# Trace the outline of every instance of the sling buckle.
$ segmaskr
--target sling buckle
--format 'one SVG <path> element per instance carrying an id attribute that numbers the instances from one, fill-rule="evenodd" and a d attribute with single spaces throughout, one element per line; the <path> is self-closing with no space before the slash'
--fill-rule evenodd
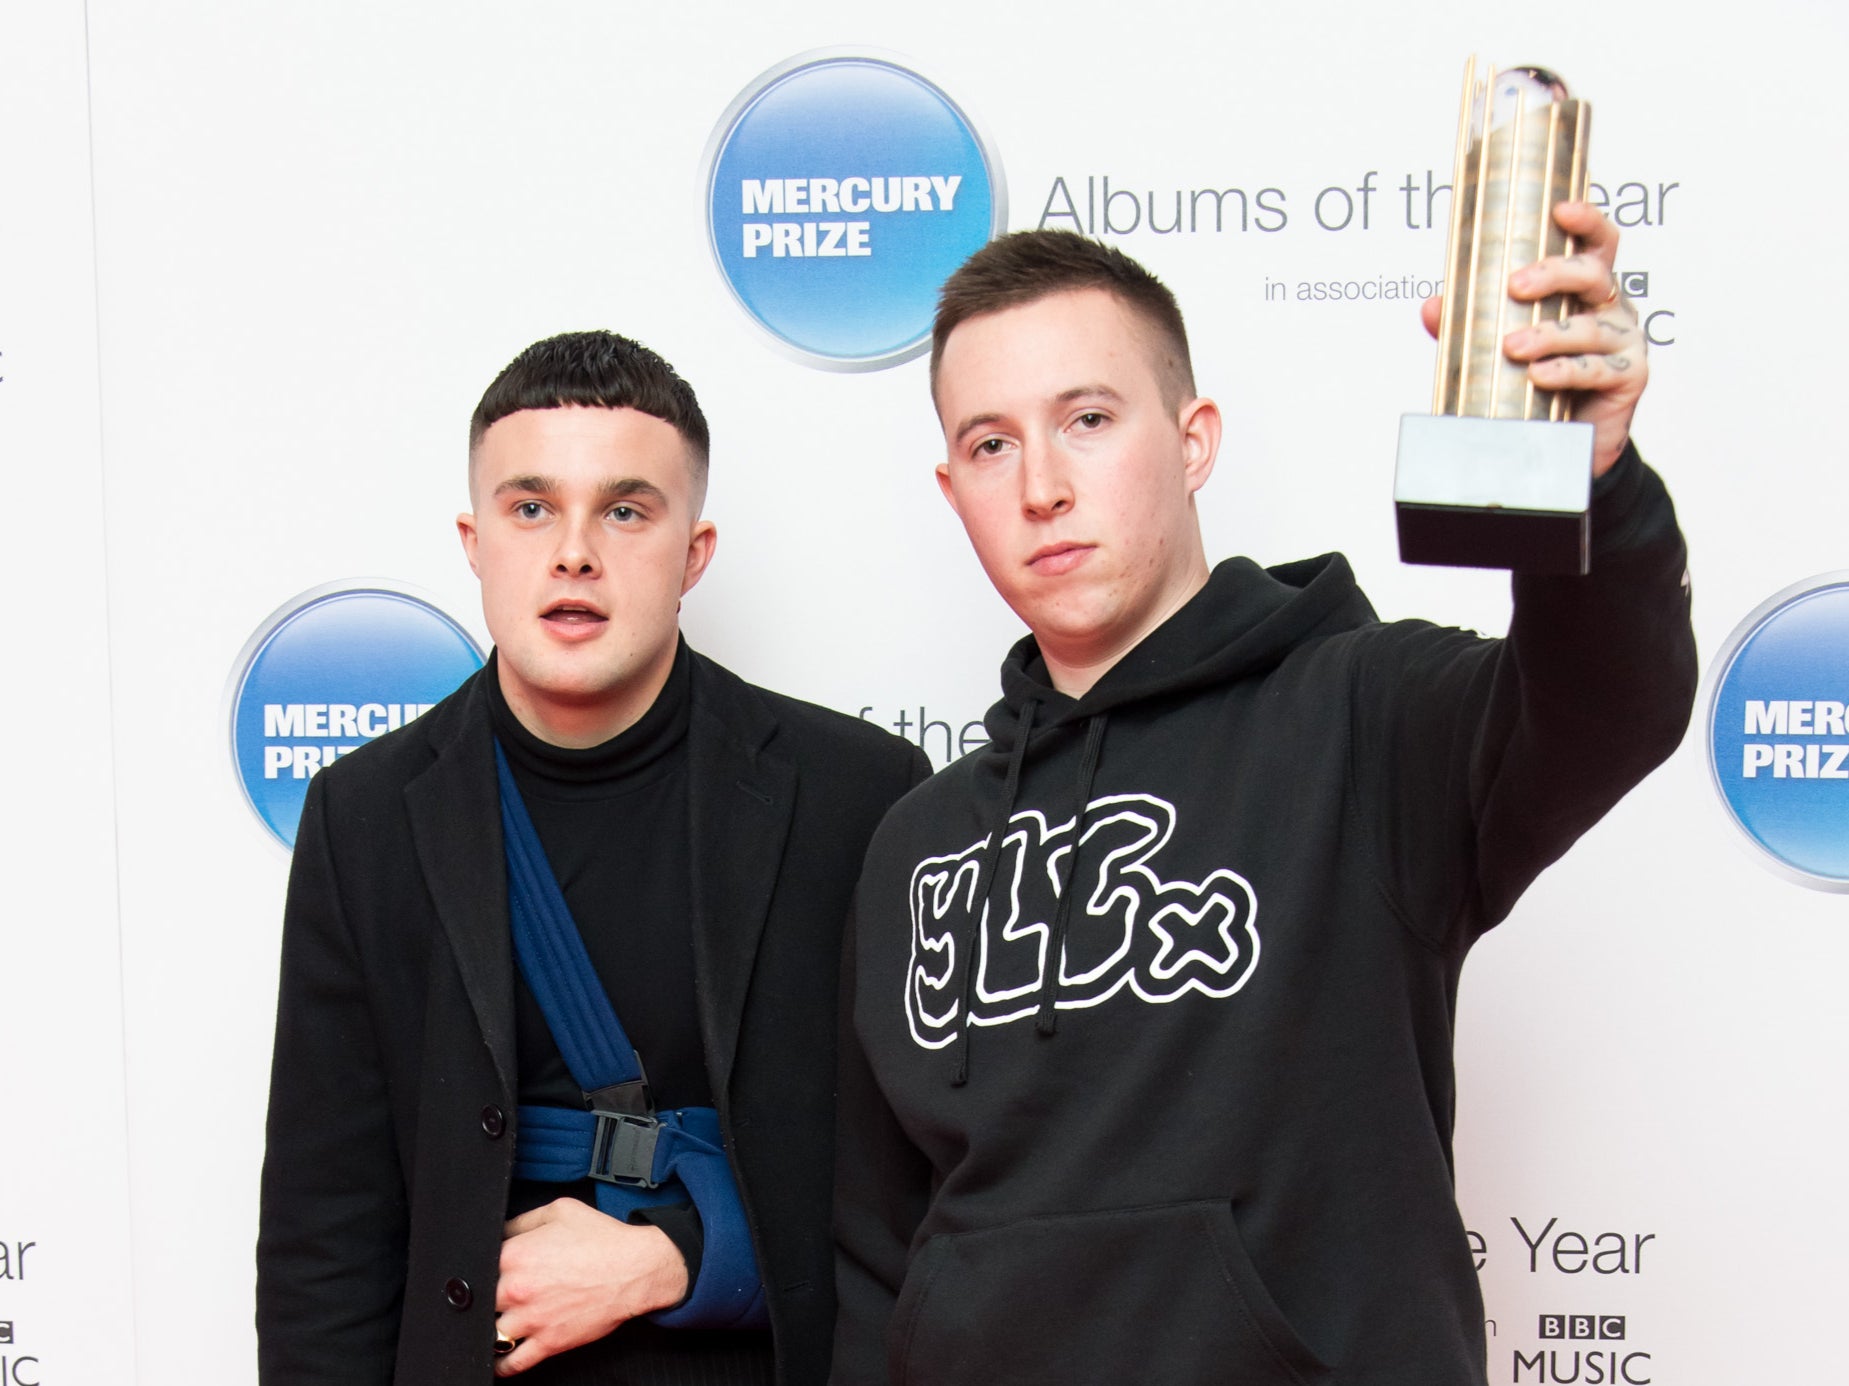
<path id="1" fill-rule="evenodd" d="M 653 1177 L 654 1158 L 661 1124 L 655 1117 L 598 1110 L 592 1113 L 596 1121 L 588 1176 L 592 1179 L 614 1184 L 651 1189 L 659 1186 Z"/>

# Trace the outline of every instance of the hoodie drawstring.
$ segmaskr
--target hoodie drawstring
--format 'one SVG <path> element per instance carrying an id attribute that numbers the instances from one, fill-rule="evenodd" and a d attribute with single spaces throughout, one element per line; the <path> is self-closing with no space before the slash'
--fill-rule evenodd
<path id="1" fill-rule="evenodd" d="M 1077 805 L 1074 815 L 1073 837 L 1060 873 L 1056 910 L 1047 947 L 1049 955 L 1043 978 L 1036 1024 L 1037 1033 L 1043 1037 L 1053 1035 L 1057 1028 L 1057 997 L 1071 910 L 1072 885 L 1084 832 L 1092 785 L 1099 760 L 1107 717 L 1101 713 L 1089 719 L 1087 735 L 1080 763 Z"/>
<path id="2" fill-rule="evenodd" d="M 1023 706 L 1017 729 L 1017 737 L 1009 762 L 999 812 L 988 832 L 972 903 L 971 922 L 965 945 L 967 955 L 962 1000 L 962 1025 L 957 1045 L 957 1062 L 951 1085 L 960 1087 L 968 1081 L 971 1022 L 983 918 L 1008 825 L 1011 820 L 1029 742 L 1032 733 L 1039 700 L 1029 697 Z"/>

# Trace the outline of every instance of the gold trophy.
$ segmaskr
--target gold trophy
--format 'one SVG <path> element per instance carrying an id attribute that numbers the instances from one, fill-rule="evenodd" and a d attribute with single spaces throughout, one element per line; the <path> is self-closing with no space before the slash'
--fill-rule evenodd
<path id="1" fill-rule="evenodd" d="M 1570 316 L 1574 304 L 1568 295 L 1522 304 L 1507 294 L 1510 273 L 1545 256 L 1574 253 L 1573 241 L 1552 220 L 1556 203 L 1585 198 L 1590 105 L 1570 98 L 1558 77 L 1536 66 L 1500 69 L 1473 57 L 1466 68 L 1453 180 L 1453 198 L 1432 413 L 1402 417 L 1395 490 L 1401 560 L 1409 563 L 1497 568 L 1534 573 L 1586 572 L 1593 428 L 1571 420 L 1572 396 L 1535 387 L 1524 364 L 1507 360 L 1500 346 L 1507 332 Z"/>

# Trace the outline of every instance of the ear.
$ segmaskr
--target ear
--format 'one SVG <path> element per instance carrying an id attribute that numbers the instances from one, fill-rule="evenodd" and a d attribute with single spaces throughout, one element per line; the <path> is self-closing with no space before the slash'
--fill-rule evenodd
<path id="1" fill-rule="evenodd" d="M 1194 399 L 1182 407 L 1178 419 L 1188 493 L 1192 495 L 1205 485 L 1213 471 L 1222 436 L 1223 421 L 1217 406 L 1212 400 L 1204 397 Z"/>
<path id="2" fill-rule="evenodd" d="M 713 521 L 703 519 L 696 522 L 690 536 L 682 582 L 680 590 L 683 596 L 696 585 L 705 572 L 715 553 L 717 541 L 717 528 Z"/>
<path id="3" fill-rule="evenodd" d="M 936 477 L 941 493 L 954 512 L 961 516 L 950 473 L 950 464 L 948 460 L 937 464 L 935 471 Z"/>
<path id="4" fill-rule="evenodd" d="M 479 580 L 480 572 L 477 560 L 478 533 L 475 520 L 472 513 L 465 512 L 457 515 L 456 526 L 467 561 L 472 571 Z"/>

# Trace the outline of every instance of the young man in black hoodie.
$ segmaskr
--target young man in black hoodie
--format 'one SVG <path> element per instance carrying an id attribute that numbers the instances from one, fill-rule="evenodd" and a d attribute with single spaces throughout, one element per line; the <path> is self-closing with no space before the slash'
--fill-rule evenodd
<path id="1" fill-rule="evenodd" d="M 1195 393 L 1181 316 L 1169 292 L 1121 252 L 1064 232 L 1021 232 L 979 251 L 945 286 L 934 335 L 933 389 L 949 452 L 937 476 L 994 585 L 1032 630 L 1006 657 L 988 746 L 909 794 L 887 817 L 871 847 L 850 932 L 837 1187 L 837 1383 L 1193 1383 L 1457 1386 L 1486 1381 L 1482 1305 L 1452 1187 L 1452 1034 L 1460 967 L 1472 942 L 1506 915 L 1527 884 L 1679 743 L 1696 684 L 1683 546 L 1666 492 L 1627 440 L 1645 374 L 1643 338 L 1611 275 L 1617 233 L 1593 207 L 1571 203 L 1557 217 L 1584 248 L 1513 275 L 1516 297 L 1573 296 L 1579 309 L 1565 326 L 1511 333 L 1504 350 L 1546 388 L 1579 391 L 1575 414 L 1596 428 L 1591 575 L 1517 578 L 1508 638 L 1376 618 L 1339 554 L 1263 569 L 1243 558 L 1207 567 L 1194 506 L 1221 440 L 1218 409 Z"/>

